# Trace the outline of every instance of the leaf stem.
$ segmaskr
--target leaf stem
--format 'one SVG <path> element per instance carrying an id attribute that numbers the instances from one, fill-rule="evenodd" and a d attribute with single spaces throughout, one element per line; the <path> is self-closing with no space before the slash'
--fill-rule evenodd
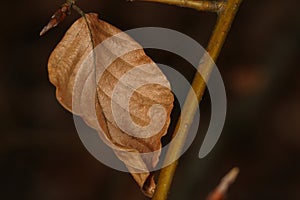
<path id="1" fill-rule="evenodd" d="M 217 12 L 222 8 L 225 3 L 224 1 L 212 1 L 204 0 L 206 1 L 193 0 L 195 1 L 189 0 L 191 1 L 185 0 L 128 0 L 131 1 L 138 1 L 151 2 L 162 3 L 179 6 L 182 7 L 192 8 L 198 10 L 198 11 L 202 11 Z"/>
<path id="2" fill-rule="evenodd" d="M 80 14 L 83 18 L 87 26 L 89 33 L 91 43 L 92 47 L 93 60 L 94 76 L 95 83 L 96 95 L 97 100 L 99 101 L 98 96 L 97 83 L 97 79 L 96 62 L 96 57 L 95 48 L 95 44 L 93 36 L 92 29 L 89 23 L 85 13 L 82 9 L 75 4 L 75 1 L 77 0 L 71 0 L 73 3 L 72 8 Z M 70 0 L 66 0 L 69 1 L 71 1 Z"/>
<path id="3" fill-rule="evenodd" d="M 95 44 L 94 43 L 92 32 L 92 30 L 86 17 L 85 12 L 82 11 L 77 5 L 73 4 L 72 7 L 72 8 L 78 12 L 83 18 L 84 19 L 86 24 L 89 31 L 90 38 L 93 50 L 94 53 Z"/>
<path id="4" fill-rule="evenodd" d="M 189 130 L 190 125 L 193 121 L 195 113 L 199 103 L 203 96 L 206 86 L 205 81 L 203 80 L 208 80 L 209 77 L 214 65 L 210 62 L 204 62 L 199 66 L 206 76 L 207 77 L 203 77 L 198 73 L 196 73 L 192 85 L 192 87 L 189 92 L 182 110 L 180 118 L 177 123 L 173 136 L 176 134 L 176 138 L 177 138 L 169 148 L 167 153 L 165 162 L 167 163 L 168 161 L 178 157 L 180 153 L 185 142 L 186 136 Z M 213 60 L 216 61 L 226 38 L 231 26 L 242 0 L 228 0 L 227 2 L 222 4 L 218 11 L 219 16 L 212 34 L 207 47 L 207 51 Z M 157 187 L 152 200 L 166 200 L 178 162 L 178 160 L 170 165 L 162 169 L 159 176 Z M 167 0 L 145 0 L 147 1 L 164 2 L 169 3 L 175 1 Z M 194 100 L 192 93 L 193 89 L 199 101 Z M 178 3 L 173 5 L 183 5 L 178 2 L 192 2 L 190 1 L 176 1 Z M 204 8 L 200 6 L 198 9 L 196 7 L 195 9 L 200 10 Z M 202 6 L 201 1 L 196 1 Z M 181 122 L 185 125 L 179 126 Z"/>

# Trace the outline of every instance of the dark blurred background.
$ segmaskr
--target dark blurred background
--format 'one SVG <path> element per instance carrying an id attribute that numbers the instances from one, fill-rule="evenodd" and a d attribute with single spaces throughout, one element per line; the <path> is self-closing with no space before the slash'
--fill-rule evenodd
<path id="1" fill-rule="evenodd" d="M 300 48 L 300 22 L 299 1 L 295 0 L 284 1 L 276 0 L 244 0 L 217 63 L 223 77 L 228 97 L 228 110 L 226 124 L 220 139 L 213 151 L 203 159 L 198 159 L 198 153 L 209 117 L 209 95 L 206 94 L 201 105 L 203 124 L 196 140 L 180 161 L 172 187 L 169 200 L 203 199 L 218 183 L 221 178 L 234 166 L 238 166 L 241 172 L 236 182 L 230 189 L 227 199 L 287 199 L 295 200 L 300 199 L 300 78 L 299 58 Z M 116 171 L 105 166 L 90 155 L 80 141 L 73 123 L 72 115 L 61 106 L 55 98 L 55 89 L 48 80 L 47 71 L 47 61 L 51 52 L 69 27 L 80 16 L 75 12 L 60 25 L 41 38 L 39 32 L 63 1 L 43 1 L 37 0 L 19 1 L 2 1 L 1 18 L 0 91 L 0 199 L 45 200 L 94 200 L 98 199 L 127 200 L 140 200 L 145 199 L 129 174 Z M 216 14 L 195 11 L 190 9 L 153 3 L 129 2 L 122 0 L 79 0 L 78 5 L 87 12 L 96 12 L 100 14 L 100 18 L 124 30 L 146 26 L 154 26 L 170 28 L 186 34 L 206 46 L 216 20 Z M 156 61 L 179 68 L 191 81 L 192 73 L 182 60 L 173 55 L 163 52 L 148 51 L 149 55 Z"/>

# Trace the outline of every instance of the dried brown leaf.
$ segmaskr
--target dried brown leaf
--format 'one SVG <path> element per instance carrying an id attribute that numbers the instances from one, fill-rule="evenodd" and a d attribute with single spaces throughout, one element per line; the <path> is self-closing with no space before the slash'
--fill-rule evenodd
<path id="1" fill-rule="evenodd" d="M 67 109 L 73 113 L 82 117 L 88 125 L 96 129 L 103 141 L 112 148 L 119 159 L 123 161 L 142 190 L 148 196 L 152 196 L 155 188 L 153 177 L 149 171 L 155 167 L 159 160 L 161 145 L 161 137 L 166 134 L 170 121 L 170 113 L 173 107 L 173 96 L 171 92 L 169 82 L 157 66 L 144 52 L 141 46 L 129 36 L 115 27 L 99 19 L 97 14 L 86 14 L 87 21 L 90 25 L 95 46 L 101 43 L 104 44 L 99 53 L 95 48 L 95 54 L 92 54 L 92 44 L 90 38 L 90 33 L 85 21 L 82 17 L 72 25 L 52 53 L 49 59 L 48 68 L 50 81 L 56 86 L 56 95 L 59 102 Z M 150 128 L 144 132 L 132 125 L 132 120 L 137 127 Z M 95 89 L 95 66 L 99 79 Z M 134 49 L 130 53 L 121 54 L 128 48 Z M 142 156 L 141 153 L 148 153 L 155 152 L 150 156 Z M 156 104 L 161 105 L 160 109 L 154 109 Z M 157 131 L 152 135 L 146 134 L 150 131 Z M 148 84 L 137 87 L 146 81 Z M 127 105 L 125 99 L 130 99 Z M 111 35 L 113 39 L 107 40 Z"/>

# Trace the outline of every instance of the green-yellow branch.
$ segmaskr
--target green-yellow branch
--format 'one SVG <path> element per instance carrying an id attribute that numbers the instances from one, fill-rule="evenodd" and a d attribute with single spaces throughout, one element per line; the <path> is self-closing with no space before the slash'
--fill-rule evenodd
<path id="1" fill-rule="evenodd" d="M 220 9 L 224 4 L 224 2 L 222 1 L 196 1 L 178 0 L 128 0 L 131 1 L 139 1 L 150 2 L 154 2 L 168 4 L 173 5 L 190 8 L 197 9 L 195 10 L 201 11 L 218 12 Z"/>
<path id="2" fill-rule="evenodd" d="M 175 160 L 180 153 L 185 142 L 186 136 L 189 130 L 190 125 L 193 121 L 195 113 L 199 103 L 203 96 L 206 86 L 204 79 L 208 80 L 209 77 L 214 65 L 210 62 L 202 62 L 201 67 L 203 73 L 207 77 L 202 77 L 197 72 L 192 83 L 192 88 L 189 92 L 182 110 L 180 118 L 175 129 L 174 134 L 176 134 L 177 138 L 170 146 L 167 153 L 165 162 L 167 163 L 170 160 Z M 216 61 L 223 45 L 227 35 L 231 27 L 232 22 L 240 5 L 243 0 L 229 0 L 225 3 L 221 2 L 216 11 L 219 15 L 217 22 L 211 37 L 208 44 L 207 50 L 212 59 Z M 161 170 L 156 190 L 152 199 L 153 200 L 166 200 L 178 162 L 178 160 L 166 167 Z M 200 10 L 204 10 L 203 5 L 208 3 L 208 1 L 198 1 L 166 0 L 145 0 L 148 1 L 159 2 L 182 6 L 191 7 L 186 5 L 196 5 L 198 2 L 199 7 L 194 9 Z M 192 93 L 193 89 L 199 101 L 194 100 Z M 210 6 L 206 8 L 209 11 L 215 10 L 210 7 Z M 178 125 L 183 122 L 183 127 Z"/>

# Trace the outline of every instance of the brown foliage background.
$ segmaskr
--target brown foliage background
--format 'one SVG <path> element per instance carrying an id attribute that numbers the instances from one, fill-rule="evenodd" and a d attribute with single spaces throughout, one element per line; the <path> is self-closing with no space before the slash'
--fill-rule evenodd
<path id="1" fill-rule="evenodd" d="M 197 156 L 209 116 L 209 99 L 207 94 L 201 106 L 202 127 L 193 145 L 181 159 L 170 196 L 171 200 L 192 199 L 203 199 L 217 184 L 222 176 L 234 166 L 240 166 L 241 172 L 229 194 L 231 199 L 299 199 L 300 169 L 300 96 L 299 61 L 300 25 L 299 2 L 295 0 L 284 2 L 277 0 L 258 1 L 252 0 L 243 3 L 221 54 L 218 65 L 224 79 L 228 95 L 228 116 L 222 136 L 216 147 L 210 155 L 200 161 Z M 0 100 L 0 199 L 54 199 L 58 200 L 107 199 L 139 200 L 145 199 L 130 175 L 113 170 L 101 164 L 86 151 L 76 133 L 71 114 L 62 108 L 55 99 L 54 88 L 49 82 L 46 68 L 49 55 L 70 25 L 79 17 L 75 12 L 61 25 L 40 39 L 39 32 L 62 1 L 46 1 L 31 0 L 27 1 L 6 1 L 2 3 L 1 19 Z M 214 25 L 215 15 L 171 6 L 147 3 L 130 3 L 123 0 L 110 0 L 96 1 L 90 0 L 77 3 L 86 11 L 99 13 L 101 18 L 123 30 L 145 26 L 160 26 L 177 30 L 189 35 L 205 46 Z M 185 70 L 190 66 L 180 58 L 166 52 L 147 50 L 148 55 L 155 61 L 173 66 L 191 79 L 194 71 Z M 174 116 L 179 113 L 175 109 Z"/>

